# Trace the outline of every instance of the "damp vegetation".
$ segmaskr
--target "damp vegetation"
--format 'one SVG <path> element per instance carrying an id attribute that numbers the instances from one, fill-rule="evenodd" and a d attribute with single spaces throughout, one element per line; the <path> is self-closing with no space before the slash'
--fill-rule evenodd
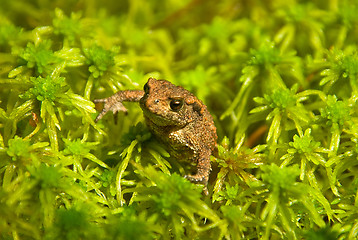
<path id="1" fill-rule="evenodd" d="M 74 1 L 70 0 L 38 1 L 0 1 L 0 239 L 247 239 L 358 239 L 358 233 L 358 85 L 358 3 L 353 0 L 335 0 L 215 1 L 189 0 Z M 209 195 L 203 194 L 203 186 L 192 183 L 182 177 L 196 169 L 191 165 L 174 159 L 146 128 L 141 110 L 136 104 L 127 104 L 128 114 L 108 114 L 98 123 L 93 122 L 101 107 L 94 104 L 92 100 L 107 97 L 120 90 L 141 89 L 149 77 L 168 80 L 191 91 L 206 104 L 214 118 L 218 133 L 218 157 L 212 157 L 212 170 L 208 186 Z"/>

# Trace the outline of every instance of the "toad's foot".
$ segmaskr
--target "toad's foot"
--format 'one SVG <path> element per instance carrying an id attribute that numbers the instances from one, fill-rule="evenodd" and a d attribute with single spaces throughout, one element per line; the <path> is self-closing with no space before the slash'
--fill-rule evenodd
<path id="1" fill-rule="evenodd" d="M 185 175 L 184 177 L 190 181 L 193 182 L 198 182 L 203 184 L 204 186 L 203 191 L 205 195 L 207 195 L 209 194 L 207 186 L 208 182 L 208 175 L 205 175 L 201 173 L 198 173 L 194 175 Z"/>
<path id="2" fill-rule="evenodd" d="M 208 177 L 200 173 L 193 175 L 185 175 L 185 178 L 192 182 L 200 182 L 206 184 L 208 181 Z"/>
<path id="3" fill-rule="evenodd" d="M 112 111 L 114 114 L 120 111 L 125 112 L 127 112 L 127 110 L 122 103 L 122 102 L 126 101 L 127 102 L 138 102 L 144 95 L 144 91 L 142 90 L 126 90 L 124 91 L 120 91 L 111 96 L 107 98 L 94 100 L 95 103 L 104 103 L 104 107 L 102 111 L 100 113 L 95 120 L 95 122 L 96 122 L 102 118 L 108 111 Z"/>
<path id="4" fill-rule="evenodd" d="M 116 101 L 117 99 L 113 96 L 110 97 L 102 99 L 96 99 L 95 98 L 94 103 L 104 103 L 104 106 L 102 110 L 97 117 L 96 116 L 95 122 L 99 121 L 108 111 L 112 111 L 114 114 L 120 111 L 125 112 L 127 112 L 127 110 L 122 103 L 123 102 Z"/>

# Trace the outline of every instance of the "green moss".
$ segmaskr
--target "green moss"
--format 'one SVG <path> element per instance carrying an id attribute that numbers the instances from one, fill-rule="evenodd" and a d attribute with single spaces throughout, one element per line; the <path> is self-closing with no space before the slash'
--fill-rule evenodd
<path id="1" fill-rule="evenodd" d="M 309 134 L 311 134 L 311 132 L 309 128 L 307 132 L 307 129 L 304 136 L 300 137 L 297 135 L 296 134 L 293 138 L 293 142 L 291 142 L 288 144 L 296 149 L 294 150 L 301 154 L 304 153 L 310 153 L 317 149 L 320 145 L 320 142 L 318 142 L 314 141 L 313 137 Z M 287 151 L 291 153 L 289 150 Z"/>
<path id="2" fill-rule="evenodd" d="M 17 40 L 22 30 L 20 27 L 17 27 L 10 23 L 2 23 L 0 26 L 0 47 L 7 46 L 7 45 L 12 43 Z M 5 22 L 5 21 L 3 18 L 2 20 Z"/>
<path id="3" fill-rule="evenodd" d="M 342 91 L 339 89 L 334 89 L 340 84 L 344 84 L 343 90 L 350 86 L 350 88 L 345 94 L 352 91 L 352 94 L 356 95 L 358 90 L 357 85 L 357 75 L 358 73 L 357 68 L 358 66 L 357 53 L 355 49 L 348 48 L 345 52 L 339 49 L 334 49 L 328 52 L 326 61 L 327 68 L 320 73 L 323 77 L 319 84 L 325 85 L 325 91 L 329 91 L 335 93 L 339 93 Z"/>
<path id="4" fill-rule="evenodd" d="M 275 165 L 272 165 L 268 166 L 263 166 L 261 167 L 263 171 L 262 176 L 263 181 L 268 185 L 268 188 L 275 192 L 275 191 L 284 193 L 286 191 L 290 189 L 292 189 L 293 186 L 296 182 L 296 178 L 297 178 L 299 174 L 299 170 L 297 166 L 290 167 L 286 168 L 279 168 L 279 167 Z"/>
<path id="5" fill-rule="evenodd" d="M 15 138 L 9 140 L 9 147 L 7 151 L 7 154 L 10 156 L 14 157 L 19 156 L 17 157 L 25 156 L 28 154 L 30 146 L 30 140 L 24 140 L 20 138 L 17 136 L 15 136 Z"/>
<path id="6" fill-rule="evenodd" d="M 125 207 L 121 213 L 114 216 L 109 219 L 110 224 L 108 226 L 108 237 L 112 239 L 129 240 L 133 240 L 140 239 L 138 240 L 155 239 L 156 237 L 156 231 L 157 227 L 155 224 L 155 218 L 149 218 L 143 213 L 138 214 L 133 208 L 129 207 Z"/>
<path id="7" fill-rule="evenodd" d="M 114 172 L 106 169 L 104 171 L 99 177 L 102 182 L 103 187 L 107 187 L 111 185 L 110 184 L 114 182 L 115 178 L 115 176 Z"/>
<path id="8" fill-rule="evenodd" d="M 24 95 L 25 98 L 28 98 L 35 97 L 38 101 L 42 101 L 47 100 L 54 101 L 58 95 L 62 92 L 65 85 L 65 79 L 62 77 L 57 78 L 53 78 L 50 76 L 48 76 L 44 78 L 40 76 L 40 77 L 35 78 L 31 76 L 30 80 L 34 86 L 28 90 Z"/>
<path id="9" fill-rule="evenodd" d="M 0 2 L 0 239 L 357 239 L 358 128 L 357 103 L 358 95 L 357 14 L 358 4 L 352 0 L 274 1 L 176 1 L 86 1 L 58 0 Z M 118 90 L 141 89 L 149 77 L 169 80 L 191 91 L 206 104 L 214 119 L 218 134 L 218 151 L 212 159 L 212 170 L 208 186 L 209 195 L 202 194 L 203 186 L 187 181 L 183 176 L 194 173 L 196 164 L 174 159 L 145 126 L 142 112 L 137 103 L 125 103 L 128 113 L 109 114 L 97 123 L 93 122 L 101 106 L 95 106 L 93 99 L 108 97 Z"/>
<path id="10" fill-rule="evenodd" d="M 59 169 L 53 166 L 46 166 L 45 164 L 41 164 L 40 167 L 29 167 L 29 171 L 33 178 L 34 178 L 39 182 L 41 189 L 43 189 L 61 187 L 60 179 L 62 175 L 59 171 Z"/>
<path id="11" fill-rule="evenodd" d="M 336 124 L 343 126 L 345 122 L 351 120 L 350 114 L 351 110 L 347 103 L 342 101 L 337 101 L 337 97 L 333 95 L 334 96 L 330 95 L 327 99 L 327 106 L 321 110 L 321 115 L 325 120 L 326 118 L 328 126 L 329 125 Z"/>
<path id="12" fill-rule="evenodd" d="M 51 41 L 47 40 L 43 40 L 45 41 L 40 42 L 37 44 L 31 43 L 31 42 L 27 44 L 26 48 L 21 51 L 20 53 L 20 57 L 26 62 L 26 66 L 29 68 L 36 68 L 36 69 L 40 74 L 45 73 L 50 73 L 53 68 L 53 64 L 57 63 L 61 59 L 59 59 L 55 56 L 53 51 L 51 49 L 51 45 L 52 45 Z"/>
<path id="13" fill-rule="evenodd" d="M 80 34 L 82 30 L 81 28 L 80 15 L 80 14 L 73 13 L 72 12 L 71 17 L 67 17 L 63 12 L 61 9 L 56 9 L 55 12 L 56 16 L 53 20 L 54 33 L 57 34 L 61 35 L 65 38 L 71 43 L 74 43 L 77 38 Z"/>
<path id="14" fill-rule="evenodd" d="M 252 49 L 250 50 L 250 54 L 251 56 L 249 61 L 248 62 L 249 65 L 254 65 L 263 66 L 267 65 L 276 64 L 280 62 L 281 61 L 280 54 L 279 50 L 276 48 L 272 42 L 267 42 L 263 44 L 262 44 L 259 49 Z"/>
<path id="15" fill-rule="evenodd" d="M 76 139 L 75 141 L 71 141 L 67 139 L 63 139 L 64 142 L 66 146 L 63 152 L 66 154 L 70 154 L 82 156 L 88 154 L 90 151 L 89 144 L 87 143 L 82 142 L 80 139 Z"/>
<path id="16" fill-rule="evenodd" d="M 159 182 L 158 189 L 160 190 L 157 195 L 151 196 L 160 211 L 167 217 L 173 215 L 173 213 L 177 212 L 180 207 L 180 204 L 186 196 L 186 194 L 190 194 L 190 197 L 199 199 L 199 191 L 193 191 L 192 186 L 189 182 L 184 180 L 181 176 L 175 174 L 166 180 L 168 181 Z"/>
<path id="17" fill-rule="evenodd" d="M 330 228 L 328 227 L 326 227 L 321 229 L 315 230 L 311 230 L 305 234 L 306 239 L 309 240 L 333 240 L 337 239 L 338 233 L 334 231 Z"/>
<path id="18" fill-rule="evenodd" d="M 114 66 L 114 53 L 110 51 L 106 50 L 103 47 L 95 45 L 89 48 L 84 48 L 83 51 L 87 59 L 86 63 L 89 65 L 89 70 L 93 75 L 94 78 L 97 78 L 103 75 L 110 67 Z"/>
<path id="19" fill-rule="evenodd" d="M 77 239 L 85 237 L 91 239 L 95 239 L 94 236 L 89 235 L 92 233 L 93 235 L 93 226 L 89 223 L 87 215 L 85 211 L 81 210 L 71 209 L 67 210 L 63 209 L 59 209 L 56 214 L 55 220 L 57 228 L 54 235 L 47 235 L 51 238 L 72 239 Z M 88 230 L 92 228 L 89 232 Z"/>
<path id="20" fill-rule="evenodd" d="M 287 89 L 283 89 L 281 90 L 276 90 L 270 95 L 265 95 L 265 99 L 270 103 L 270 107 L 274 109 L 274 108 L 278 108 L 282 110 L 285 110 L 286 108 L 294 106 L 296 102 L 296 98 L 292 93 L 292 92 Z"/>

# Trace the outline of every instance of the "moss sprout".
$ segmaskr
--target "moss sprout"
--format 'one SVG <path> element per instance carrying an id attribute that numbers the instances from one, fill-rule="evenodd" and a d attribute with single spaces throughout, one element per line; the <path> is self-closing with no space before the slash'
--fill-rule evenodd
<path id="1" fill-rule="evenodd" d="M 244 0 L 206 1 L 189 0 L 181 1 L 93 1 L 53 0 L 31 1 L 0 1 L 0 239 L 294 239 L 358 239 L 358 227 L 358 123 L 357 113 L 358 83 L 357 24 L 358 4 L 355 0 L 271 1 Z M 188 181 L 183 176 L 195 173 L 196 162 L 178 161 L 169 154 L 168 148 L 154 137 L 146 126 L 141 108 L 127 104 L 128 113 L 109 114 L 99 122 L 93 122 L 100 109 L 92 100 L 108 97 L 120 90 L 141 90 L 149 77 L 168 80 L 187 89 L 204 102 L 214 119 L 218 137 L 217 149 L 211 157 L 212 167 L 205 196 L 202 184 Z"/>
<path id="2" fill-rule="evenodd" d="M 321 110 L 321 117 L 327 120 L 326 124 L 331 126 L 333 125 L 339 127 L 337 126 L 342 126 L 347 122 L 351 120 L 350 114 L 352 110 L 351 109 L 347 103 L 348 102 L 339 101 L 336 96 L 332 95 L 329 95 L 327 99 L 327 106 Z"/>
<path id="3" fill-rule="evenodd" d="M 61 9 L 57 8 L 58 9 L 55 9 L 56 18 L 53 19 L 53 21 L 54 33 L 57 34 L 61 35 L 69 42 L 67 43 L 73 45 L 77 39 L 78 41 L 77 37 L 82 33 L 80 18 L 81 18 L 81 14 L 77 13 L 73 13 L 72 12 L 71 17 L 67 17 Z"/>
<path id="4" fill-rule="evenodd" d="M 319 84 L 325 85 L 325 91 L 333 92 L 338 94 L 343 91 L 352 92 L 353 96 L 356 96 L 358 91 L 357 84 L 357 66 L 358 68 L 357 54 L 355 49 L 349 49 L 349 48 L 345 51 L 334 49 L 329 52 L 327 58 L 328 62 L 327 64 L 327 68 L 320 73 L 323 77 Z M 331 89 L 338 85 L 336 84 L 343 84 L 345 87 L 338 91 Z M 350 89 L 345 89 L 350 85 Z"/>
<path id="5" fill-rule="evenodd" d="M 16 42 L 22 31 L 22 27 L 18 27 L 9 22 L 5 21 L 5 19 L 2 19 L 2 23 L 3 22 L 0 26 L 0 47 L 4 47 L 10 45 L 10 46 Z"/>
<path id="6" fill-rule="evenodd" d="M 62 92 L 65 85 L 65 80 L 63 77 L 55 78 L 51 78 L 51 76 L 47 76 L 46 78 L 41 77 L 34 78 L 33 76 L 30 80 L 34 86 L 28 90 L 24 95 L 25 98 L 29 98 L 34 97 L 39 101 L 49 100 L 50 101 L 54 101 L 58 95 Z"/>
<path id="7" fill-rule="evenodd" d="M 94 78 L 97 78 L 103 75 L 110 67 L 114 66 L 114 53 L 110 51 L 104 49 L 103 47 L 94 45 L 95 46 L 93 46 L 89 48 L 84 48 L 83 51 L 87 59 L 86 63 L 91 66 L 89 66 L 89 70 L 93 75 Z"/>
<path id="8" fill-rule="evenodd" d="M 7 150 L 7 154 L 13 158 L 14 160 L 18 157 L 25 157 L 29 154 L 30 146 L 30 140 L 23 140 L 17 136 L 13 139 L 10 139 L 9 142 L 9 147 Z"/>
<path id="9" fill-rule="evenodd" d="M 39 74 L 45 73 L 49 73 L 53 70 L 53 66 L 54 64 L 59 62 L 61 60 L 55 56 L 54 53 L 51 48 L 52 43 L 48 39 L 37 44 L 35 44 L 30 42 L 22 52 L 20 52 L 20 57 L 26 62 L 26 66 L 29 68 L 35 68 L 35 66 Z"/>

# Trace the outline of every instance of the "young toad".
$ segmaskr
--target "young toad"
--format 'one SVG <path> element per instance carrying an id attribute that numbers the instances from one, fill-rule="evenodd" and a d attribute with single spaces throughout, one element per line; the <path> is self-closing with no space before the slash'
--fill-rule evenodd
<path id="1" fill-rule="evenodd" d="M 134 102 L 139 102 L 143 112 L 146 124 L 153 135 L 167 147 L 170 154 L 179 160 L 187 160 L 195 162 L 197 166 L 197 173 L 193 175 L 184 176 L 192 182 L 202 182 L 206 187 L 211 169 L 210 156 L 216 147 L 217 134 L 213 119 L 205 105 L 190 92 L 165 80 L 157 80 L 150 77 L 143 90 L 133 90 L 119 91 L 109 98 L 93 100 L 96 103 L 100 102 L 104 103 L 104 108 L 94 121 L 98 122 L 109 110 L 115 113 L 119 111 L 128 111 L 121 102 L 125 101 Z"/>

